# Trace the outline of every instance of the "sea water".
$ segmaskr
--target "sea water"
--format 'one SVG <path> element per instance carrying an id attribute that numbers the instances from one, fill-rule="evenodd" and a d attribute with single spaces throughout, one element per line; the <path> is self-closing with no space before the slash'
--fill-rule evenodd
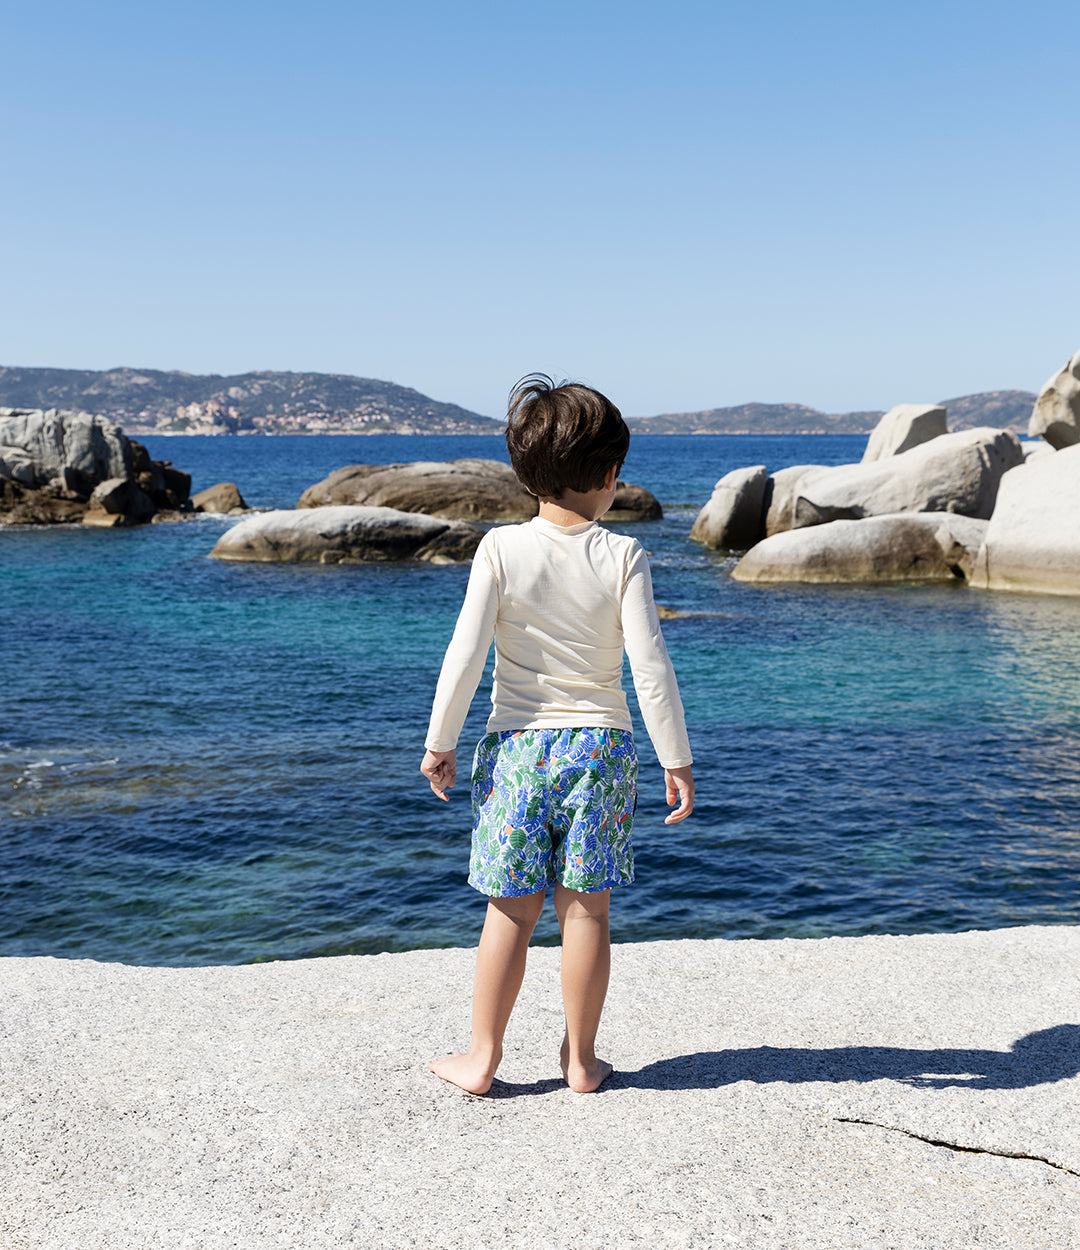
<path id="1" fill-rule="evenodd" d="M 468 758 L 487 717 L 487 675 L 461 737 L 458 788 L 444 805 L 418 774 L 431 696 L 468 576 L 468 567 L 415 564 L 334 567 L 219 563 L 207 555 L 234 518 L 211 517 L 111 532 L 73 527 L 0 529 L 0 624 L 6 672 L 0 719 L 0 955 L 53 955 L 146 964 L 196 965 L 474 943 L 485 904 L 465 883 L 469 845 Z M 684 699 L 695 758 L 697 804 L 690 820 L 666 827 L 662 773 L 642 729 L 635 884 L 612 897 L 615 940 L 928 932 L 1080 920 L 1080 599 L 981 593 L 957 586 L 747 587 L 730 579 L 734 560 L 688 541 L 689 526 L 719 475 L 744 464 L 844 463 L 861 457 L 862 437 L 637 436 L 623 474 L 661 498 L 664 520 L 621 527 L 649 549 L 657 602 L 688 614 L 663 626 Z M 146 438 L 151 453 L 193 473 L 195 489 L 233 479 L 253 506 L 293 507 L 302 490 L 342 464 L 506 455 L 498 437 L 286 437 Z M 549 912 L 537 940 L 556 940 Z"/>

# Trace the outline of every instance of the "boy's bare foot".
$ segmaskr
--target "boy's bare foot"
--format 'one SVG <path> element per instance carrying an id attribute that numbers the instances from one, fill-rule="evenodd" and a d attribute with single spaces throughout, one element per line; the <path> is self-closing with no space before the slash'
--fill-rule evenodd
<path id="1" fill-rule="evenodd" d="M 577 1066 L 570 1068 L 568 1064 L 563 1066 L 564 1076 L 569 1087 L 574 1091 L 580 1093 L 594 1092 L 613 1071 L 612 1065 L 605 1061 L 597 1059 L 591 1067 Z"/>
<path id="2" fill-rule="evenodd" d="M 567 1084 L 574 1091 L 580 1093 L 594 1092 L 613 1071 L 612 1065 L 605 1061 L 594 1058 L 591 1064 L 570 1063 L 568 1042 L 564 1040 L 560 1057 L 562 1070 Z"/>
<path id="3" fill-rule="evenodd" d="M 429 1065 L 431 1071 L 441 1078 L 460 1087 L 468 1092 L 479 1095 L 487 1093 L 490 1089 L 498 1061 L 492 1064 L 480 1058 L 467 1054 L 454 1053 L 442 1059 L 434 1061 Z"/>

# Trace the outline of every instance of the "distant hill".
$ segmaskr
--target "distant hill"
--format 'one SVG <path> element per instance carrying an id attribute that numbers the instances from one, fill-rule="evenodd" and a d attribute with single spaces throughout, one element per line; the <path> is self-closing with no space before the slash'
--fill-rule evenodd
<path id="1" fill-rule="evenodd" d="M 949 430 L 960 430 L 981 426 L 996 426 L 1013 430 L 1025 435 L 1036 397 L 1034 393 L 1023 391 L 1010 390 L 987 392 L 939 401 L 947 409 Z"/>
<path id="2" fill-rule="evenodd" d="M 690 413 L 665 414 L 646 418 L 629 418 L 628 423 L 633 433 L 660 434 L 726 434 L 853 433 L 870 432 L 882 414 L 878 411 L 826 414 L 805 405 L 750 403 L 734 407 L 719 408 Z"/>
<path id="3" fill-rule="evenodd" d="M 310 433 L 497 434 L 505 423 L 392 383 L 349 375 L 260 371 L 228 376 L 120 368 L 105 371 L 0 367 L 0 407 L 76 409 L 109 417 L 130 433 Z M 720 434 L 869 433 L 882 414 L 879 410 L 828 414 L 804 405 L 748 403 L 740 406 L 628 419 L 632 431 L 650 434 Z M 1036 395 L 1023 391 L 994 391 L 944 400 L 951 431 L 988 425 L 1024 432 Z"/>
<path id="4" fill-rule="evenodd" d="M 713 409 L 690 413 L 665 414 L 646 418 L 629 418 L 628 423 L 634 433 L 657 434 L 774 434 L 835 433 L 869 433 L 883 414 L 880 410 L 827 414 L 803 405 L 750 403 L 739 406 Z M 1011 429 L 1019 433 L 1025 431 L 1036 396 L 1027 391 L 994 391 L 939 401 L 948 409 L 948 429 L 955 431 L 985 425 Z"/>
<path id="5" fill-rule="evenodd" d="M 346 375 L 259 371 L 230 376 L 189 374 L 183 372 L 118 368 L 105 371 L 0 367 L 0 407 L 77 409 L 110 418 L 130 433 L 221 433 L 244 432 L 281 433 L 498 433 L 504 424 L 455 405 L 434 400 L 417 391 L 388 382 Z"/>

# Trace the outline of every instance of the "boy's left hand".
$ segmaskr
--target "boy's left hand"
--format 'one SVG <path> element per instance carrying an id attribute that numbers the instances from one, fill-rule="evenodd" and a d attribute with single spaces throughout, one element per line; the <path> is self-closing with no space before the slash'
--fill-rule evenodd
<path id="1" fill-rule="evenodd" d="M 664 823 L 669 824 L 677 823 L 690 815 L 693 809 L 695 789 L 691 766 L 664 770 L 666 797 L 669 806 L 679 805 L 676 810 L 666 817 Z"/>
<path id="2" fill-rule="evenodd" d="M 456 751 L 438 752 L 427 750 L 420 766 L 421 773 L 429 780 L 432 791 L 442 800 L 448 801 L 449 796 L 444 792 L 456 783 Z"/>

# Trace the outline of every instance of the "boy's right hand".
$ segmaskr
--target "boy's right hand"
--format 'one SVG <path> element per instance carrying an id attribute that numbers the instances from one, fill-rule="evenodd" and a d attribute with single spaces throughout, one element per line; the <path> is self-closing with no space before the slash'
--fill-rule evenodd
<path id="1" fill-rule="evenodd" d="M 694 783 L 690 765 L 678 768 L 664 770 L 667 805 L 672 806 L 679 802 L 678 808 L 666 817 L 664 824 L 676 823 L 686 818 L 693 811 Z"/>
<path id="2" fill-rule="evenodd" d="M 420 766 L 421 773 L 429 780 L 432 791 L 442 800 L 448 801 L 449 796 L 444 792 L 456 783 L 456 751 L 436 752 L 427 749 Z"/>

